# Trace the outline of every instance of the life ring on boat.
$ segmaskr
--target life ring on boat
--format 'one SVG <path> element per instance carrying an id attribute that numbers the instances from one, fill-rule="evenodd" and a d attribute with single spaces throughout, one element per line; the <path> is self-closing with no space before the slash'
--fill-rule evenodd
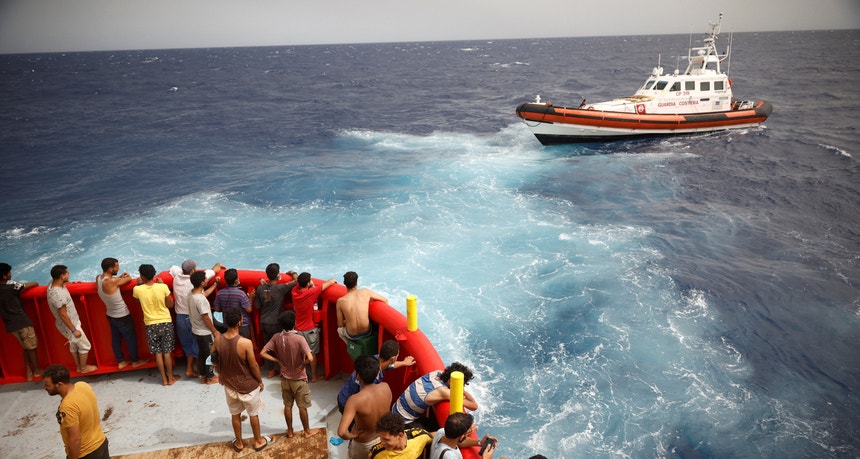
<path id="1" fill-rule="evenodd" d="M 589 106 L 588 105 L 587 110 L 594 110 L 594 107 L 593 106 Z"/>

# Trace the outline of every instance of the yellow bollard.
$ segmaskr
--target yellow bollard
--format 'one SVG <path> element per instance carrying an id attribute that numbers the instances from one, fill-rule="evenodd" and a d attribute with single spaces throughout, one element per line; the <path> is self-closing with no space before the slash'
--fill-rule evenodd
<path id="1" fill-rule="evenodd" d="M 463 412 L 464 386 L 464 373 L 457 371 L 451 373 L 449 384 L 450 384 L 450 407 L 449 414 L 460 412 Z"/>
<path id="2" fill-rule="evenodd" d="M 406 299 L 407 305 L 407 327 L 408 331 L 416 331 L 418 328 L 417 305 L 417 297 L 414 295 L 408 295 Z"/>

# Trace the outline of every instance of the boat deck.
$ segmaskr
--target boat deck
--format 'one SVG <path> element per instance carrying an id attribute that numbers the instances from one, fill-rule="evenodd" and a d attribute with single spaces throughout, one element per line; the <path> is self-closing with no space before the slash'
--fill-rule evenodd
<path id="1" fill-rule="evenodd" d="M 309 441 L 299 439 L 301 432 L 297 432 L 294 439 L 283 438 L 286 429 L 278 377 L 265 379 L 263 398 L 266 407 L 260 417 L 262 434 L 274 437 L 276 442 L 258 453 L 248 446 L 242 453 L 236 453 L 228 446 L 233 434 L 222 385 L 201 385 L 199 379 L 184 377 L 170 387 L 164 387 L 156 369 L 152 368 L 86 377 L 73 377 L 72 382 L 85 381 L 92 386 L 98 398 L 102 417 L 102 424 L 110 443 L 112 457 L 145 458 L 269 457 L 286 458 L 346 458 L 346 442 L 335 448 L 327 439 L 335 434 L 340 415 L 336 407 L 336 397 L 346 377 L 342 374 L 323 382 L 311 384 L 313 406 L 309 410 L 310 427 L 325 429 Z M 28 459 L 65 457 L 64 451 L 55 414 L 60 401 L 59 396 L 50 396 L 44 391 L 41 379 L 34 382 L 0 385 L 0 455 L 5 459 Z M 293 407 L 294 430 L 302 429 L 297 408 Z M 246 419 L 243 423 L 243 437 L 251 438 L 250 424 Z M 178 359 L 175 373 L 184 373 L 184 361 Z"/>

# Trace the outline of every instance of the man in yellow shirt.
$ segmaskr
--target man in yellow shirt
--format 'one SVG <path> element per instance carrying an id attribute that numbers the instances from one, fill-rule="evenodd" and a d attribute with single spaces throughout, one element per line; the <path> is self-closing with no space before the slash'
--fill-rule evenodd
<path id="1" fill-rule="evenodd" d="M 405 422 L 401 416 L 392 412 L 386 412 L 377 423 L 377 431 L 379 435 L 380 442 L 373 447 L 368 459 L 416 459 L 421 458 L 425 448 L 433 442 L 434 434 L 419 428 L 405 428 Z"/>
<path id="2" fill-rule="evenodd" d="M 163 381 L 164 386 L 172 385 L 179 379 L 179 375 L 173 373 L 173 363 L 171 354 L 175 345 L 175 338 L 170 311 L 174 304 L 168 287 L 161 280 L 155 281 L 155 267 L 150 264 L 142 264 L 139 268 L 140 277 L 139 284 L 133 288 L 133 297 L 139 301 L 143 312 L 147 341 L 151 354 L 155 356 L 157 365 Z"/>
<path id="3" fill-rule="evenodd" d="M 96 397 L 90 385 L 85 382 L 70 383 L 70 372 L 65 366 L 55 364 L 48 367 L 42 375 L 44 388 L 50 396 L 61 395 L 61 401 L 56 415 L 68 459 L 109 459 L 108 441 L 101 427 L 100 421 L 101 416 Z"/>

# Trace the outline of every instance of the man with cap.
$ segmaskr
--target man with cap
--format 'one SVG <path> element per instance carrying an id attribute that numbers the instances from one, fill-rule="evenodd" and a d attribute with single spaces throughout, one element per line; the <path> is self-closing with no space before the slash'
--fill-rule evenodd
<path id="1" fill-rule="evenodd" d="M 171 266 L 169 272 L 173 279 L 174 308 L 176 315 L 176 330 L 187 362 L 186 375 L 190 377 L 197 377 L 196 366 L 196 359 L 199 351 L 196 340 L 192 332 L 192 327 L 189 312 L 190 297 L 193 287 L 190 278 L 191 274 L 196 271 L 197 263 L 192 260 L 186 260 L 179 266 Z M 205 270 L 205 280 L 204 284 L 208 284 L 213 277 L 225 267 L 217 262 L 211 269 Z"/>

